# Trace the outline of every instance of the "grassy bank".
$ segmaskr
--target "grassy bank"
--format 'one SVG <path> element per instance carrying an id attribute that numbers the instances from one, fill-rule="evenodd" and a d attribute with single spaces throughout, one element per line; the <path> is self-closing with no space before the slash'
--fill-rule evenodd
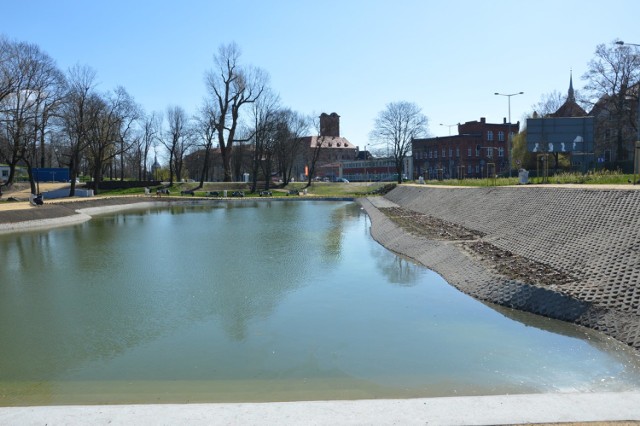
<path id="1" fill-rule="evenodd" d="M 359 197 L 377 194 L 384 188 L 390 185 L 388 182 L 382 183 L 350 183 L 316 182 L 306 189 L 308 195 L 326 197 Z M 204 184 L 203 188 L 195 189 L 198 183 L 177 183 L 172 186 L 167 188 L 172 196 L 181 196 L 190 197 L 190 194 L 181 195 L 183 191 L 193 191 L 193 196 L 200 197 L 210 197 L 212 192 L 217 192 L 221 197 L 225 190 L 230 197 L 233 191 L 243 191 L 245 197 L 260 197 L 259 191 L 255 193 L 250 193 L 250 184 L 240 183 L 209 182 Z M 289 196 L 289 191 L 294 190 L 303 191 L 306 186 L 306 182 L 291 183 L 285 187 L 271 187 L 272 196 Z M 109 190 L 102 190 L 99 195 L 105 196 L 110 195 L 141 195 L 145 193 L 145 188 L 129 188 L 131 189 Z M 152 194 L 155 194 L 156 188 L 150 188 Z"/>
<path id="2" fill-rule="evenodd" d="M 585 174 L 563 172 L 546 178 L 540 177 L 530 177 L 527 183 L 534 184 L 602 184 L 631 184 L 633 180 L 634 176 L 630 174 L 626 174 L 615 172 L 606 171 L 596 171 Z M 519 184 L 519 179 L 516 175 L 515 177 L 500 177 L 493 179 L 461 179 L 433 180 L 424 181 L 431 185 L 458 186 L 467 186 L 471 187 L 490 186 L 506 186 Z M 636 175 L 635 179 L 638 180 L 639 176 Z"/>

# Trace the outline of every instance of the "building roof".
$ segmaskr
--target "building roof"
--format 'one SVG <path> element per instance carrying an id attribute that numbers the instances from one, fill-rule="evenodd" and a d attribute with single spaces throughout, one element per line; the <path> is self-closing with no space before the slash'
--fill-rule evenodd
<path id="1" fill-rule="evenodd" d="M 580 106 L 576 103 L 574 91 L 572 83 L 572 72 L 570 75 L 570 83 L 567 98 L 563 105 L 561 105 L 555 113 L 551 114 L 550 113 L 551 117 L 584 117 L 588 115 L 586 111 Z"/>
<path id="2" fill-rule="evenodd" d="M 310 148 L 315 148 L 319 146 L 324 149 L 324 148 L 341 149 L 351 149 L 355 150 L 356 146 L 350 143 L 347 139 L 343 137 L 327 136 L 310 136 L 303 138 L 310 143 Z"/>

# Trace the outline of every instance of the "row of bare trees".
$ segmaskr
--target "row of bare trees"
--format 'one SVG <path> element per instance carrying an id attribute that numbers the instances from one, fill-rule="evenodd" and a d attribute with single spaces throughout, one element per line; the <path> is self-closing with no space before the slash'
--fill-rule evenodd
<path id="1" fill-rule="evenodd" d="M 169 106 L 164 114 L 156 112 L 146 114 L 124 87 L 104 92 L 98 90 L 96 72 L 88 66 L 74 66 L 65 73 L 58 69 L 53 59 L 34 44 L 15 41 L 2 37 L 0 41 L 0 162 L 9 165 L 10 173 L 6 186 L 15 183 L 18 166 L 27 168 L 33 194 L 37 192 L 33 169 L 56 166 L 70 168 L 71 195 L 75 195 L 75 184 L 79 176 L 89 176 L 98 192 L 102 179 L 149 179 L 151 154 L 157 147 L 166 154 L 170 184 L 185 177 L 185 156 L 195 151 L 203 151 L 204 163 L 200 172 L 200 188 L 204 181 L 215 153 L 221 158 L 223 180 L 230 181 L 235 178 L 232 161 L 235 150 L 251 147 L 253 156 L 251 171 L 255 188 L 258 177 L 268 181 L 275 170 L 289 181 L 294 158 L 300 154 L 302 137 L 309 127 L 309 119 L 284 107 L 270 88 L 268 74 L 259 68 L 242 64 L 240 49 L 235 43 L 221 46 L 213 58 L 213 68 L 205 72 L 206 98 L 194 117 L 190 117 L 181 106 Z"/>
<path id="2" fill-rule="evenodd" d="M 33 193 L 37 192 L 33 169 L 54 165 L 68 166 L 72 183 L 71 194 L 75 194 L 75 180 L 81 174 L 89 174 L 98 186 L 108 167 L 119 170 L 121 180 L 125 178 L 125 161 L 130 162 L 130 154 L 137 158 L 137 166 L 144 167 L 153 140 L 139 124 L 145 121 L 141 109 L 124 88 L 119 87 L 112 91 L 103 93 L 97 91 L 96 74 L 90 67 L 73 66 L 66 74 L 57 68 L 55 61 L 35 44 L 13 41 L 3 37 L 0 42 L 0 161 L 7 164 L 10 170 L 6 185 L 12 185 L 16 179 L 16 171 L 19 165 L 26 168 Z"/>

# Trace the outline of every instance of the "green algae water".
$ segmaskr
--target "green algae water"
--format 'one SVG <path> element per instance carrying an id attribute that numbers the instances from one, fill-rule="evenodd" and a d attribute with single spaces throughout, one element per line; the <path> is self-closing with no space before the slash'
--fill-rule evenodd
<path id="1" fill-rule="evenodd" d="M 368 217 L 356 204 L 347 202 L 276 201 L 244 202 L 141 210 L 98 216 L 84 224 L 49 230 L 0 236 L 0 405 L 283 401 L 330 399 L 390 398 L 516 393 L 621 391 L 640 390 L 640 359 L 632 350 L 597 333 L 565 323 L 485 305 L 455 290 L 435 273 L 391 253 L 370 238 Z"/>

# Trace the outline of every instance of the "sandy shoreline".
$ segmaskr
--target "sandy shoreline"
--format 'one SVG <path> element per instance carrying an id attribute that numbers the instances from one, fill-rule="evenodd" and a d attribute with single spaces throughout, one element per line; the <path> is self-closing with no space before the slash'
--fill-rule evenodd
<path id="1" fill-rule="evenodd" d="M 29 230 L 37 230 L 70 225 L 90 220 L 92 215 L 136 208 L 145 208 L 162 204 L 169 204 L 169 200 L 163 201 L 146 197 L 106 197 L 102 198 L 52 200 L 39 207 L 32 206 L 27 202 L 7 202 L 0 204 L 0 234 Z"/>

